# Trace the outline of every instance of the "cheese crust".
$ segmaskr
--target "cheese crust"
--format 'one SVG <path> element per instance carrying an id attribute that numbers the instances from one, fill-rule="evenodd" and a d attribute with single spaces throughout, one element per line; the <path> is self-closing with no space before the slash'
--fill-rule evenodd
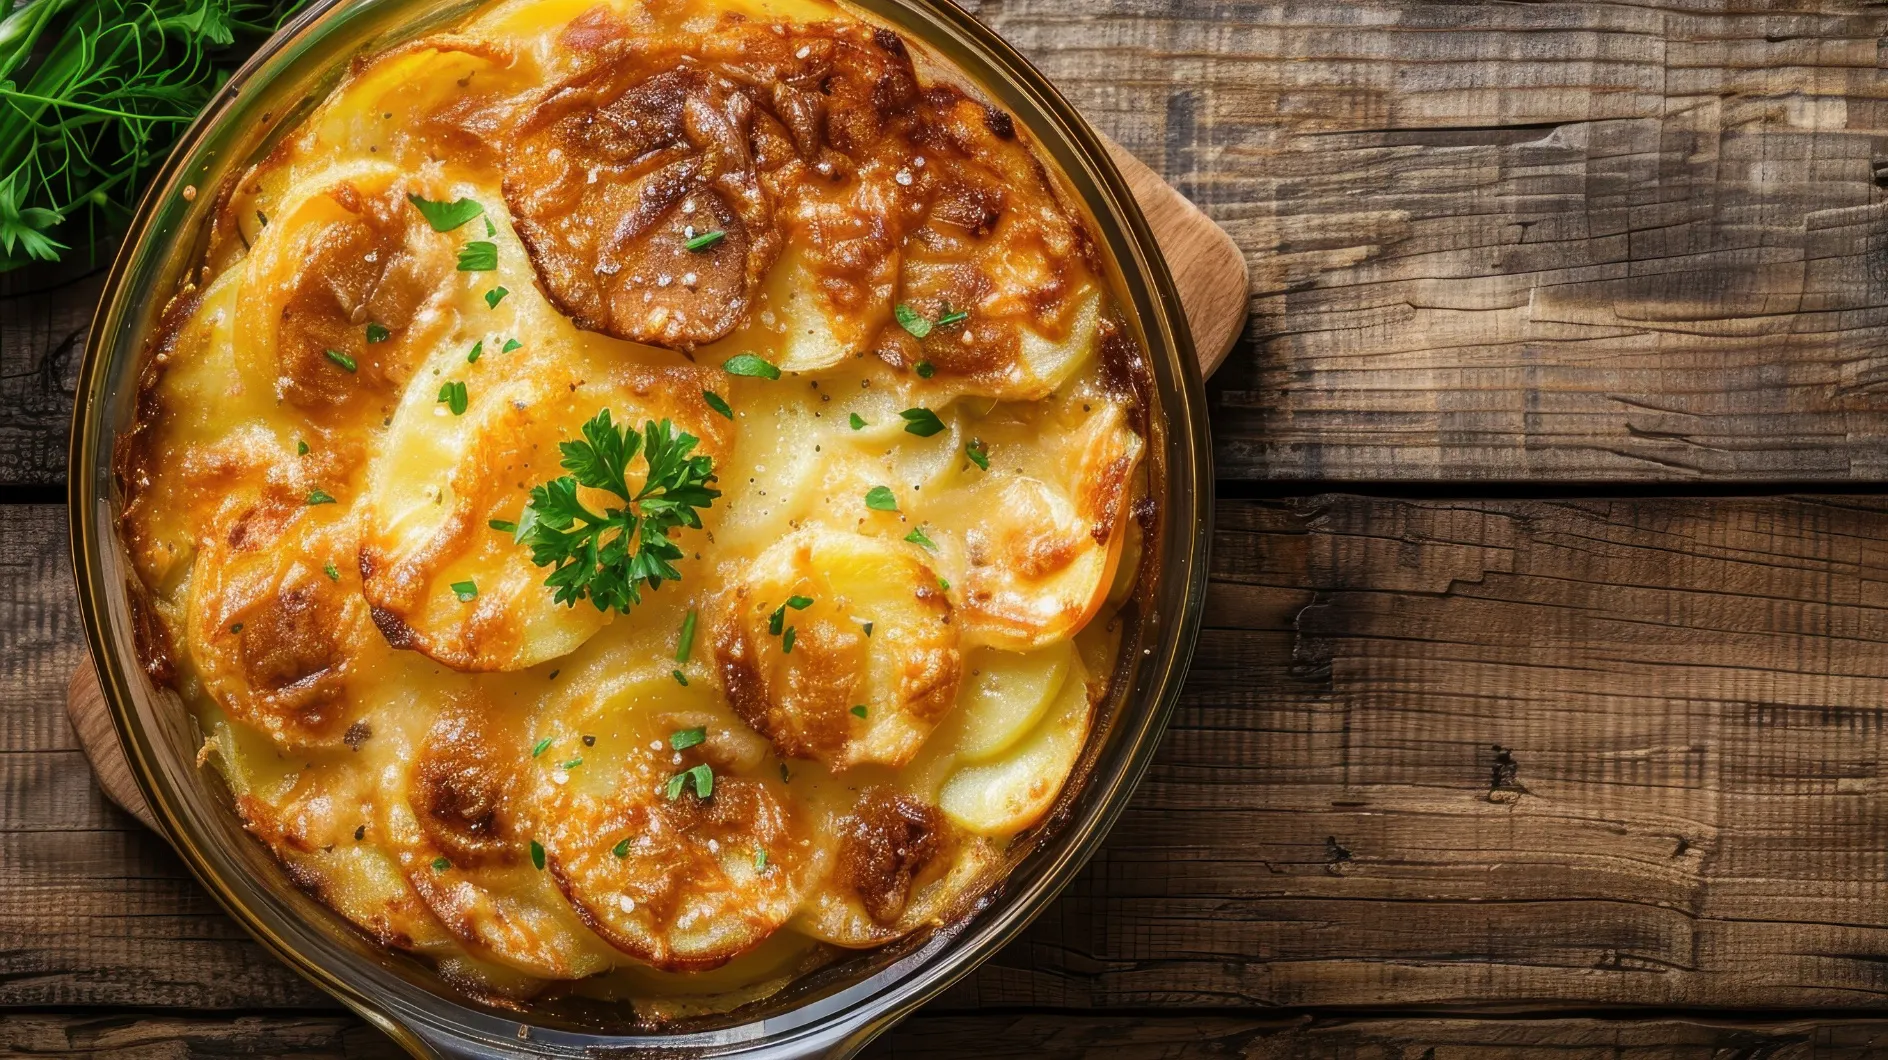
<path id="1" fill-rule="evenodd" d="M 448 31 L 358 61 L 329 98 L 221 194 L 204 260 L 153 328 L 134 427 L 119 443 L 123 535 L 137 576 L 146 666 L 196 713 L 241 819 L 300 885 L 385 946 L 423 956 L 475 998 L 514 1007 L 553 991 L 627 1003 L 645 1023 L 724 1010 L 762 998 L 844 949 L 875 946 L 965 917 L 1071 782 L 1109 689 L 1152 515 L 1144 364 L 1080 210 L 1018 125 L 892 31 L 822 0 L 501 0 Z M 695 438 L 722 495 L 673 534 L 680 571 L 624 612 L 561 602 L 514 533 L 535 487 L 564 474 L 559 449 L 601 412 L 634 429 L 663 421 Z M 777 378 L 723 367 L 742 353 L 777 367 Z"/>

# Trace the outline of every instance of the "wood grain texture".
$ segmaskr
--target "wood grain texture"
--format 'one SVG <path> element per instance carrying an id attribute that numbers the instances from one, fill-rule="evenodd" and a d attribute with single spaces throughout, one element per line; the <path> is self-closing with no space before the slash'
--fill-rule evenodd
<path id="1" fill-rule="evenodd" d="M 1160 172 L 1231 232 L 1250 262 L 1254 300 L 1247 340 L 1215 382 L 1214 429 L 1221 477 L 1302 480 L 1883 479 L 1888 335 L 1888 81 L 1882 70 L 1888 10 L 1847 0 L 1793 3 L 1666 0 L 1634 4 L 1171 0 L 985 0 L 968 5 L 1039 65 L 1091 120 Z"/>
<path id="2" fill-rule="evenodd" d="M 1467 1008 L 1647 1005 L 1888 1009 L 1888 825 L 1882 776 L 1888 669 L 1888 499 L 1396 502 L 1333 495 L 1294 502 L 1222 502 L 1207 626 L 1184 697 L 1152 771 L 1097 858 L 1039 922 L 940 1001 L 951 1010 L 1447 1005 Z M 97 795 L 59 715 L 64 673 L 80 652 L 63 562 L 60 509 L 14 506 L 0 525 L 0 713 L 11 740 L 0 760 L 0 854 L 14 881 L 0 893 L 0 1006 L 122 1005 L 232 1009 L 327 1006 L 214 911 L 163 846 Z"/>
<path id="3" fill-rule="evenodd" d="M 861 1060 L 960 1060 L 965 1057 L 1029 1060 L 1301 1060 L 1709 1060 L 1866 1060 L 1888 1046 L 1888 1022 L 1868 1020 L 1721 1021 L 1666 1018 L 1635 1020 L 1568 1019 L 1362 1018 L 998 1014 L 920 1015 L 901 1023 L 867 1048 Z M 172 1016 L 23 1013 L 0 1017 L 0 1053 L 91 1060 L 192 1060 L 238 1056 L 295 1057 L 304 1060 L 395 1060 L 404 1056 L 390 1041 L 350 1015 L 249 1016 L 226 1019 Z"/>

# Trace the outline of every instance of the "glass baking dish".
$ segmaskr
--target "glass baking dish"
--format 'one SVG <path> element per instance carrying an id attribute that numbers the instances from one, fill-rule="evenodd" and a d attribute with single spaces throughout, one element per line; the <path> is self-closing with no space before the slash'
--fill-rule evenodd
<path id="1" fill-rule="evenodd" d="M 1111 694 L 1099 713 L 1083 759 L 1046 822 L 1016 842 L 1005 879 L 959 922 L 831 963 L 763 1002 L 654 1034 L 552 1010 L 506 1011 L 472 1002 L 444 983 L 422 961 L 380 948 L 297 888 L 236 820 L 224 788 L 194 764 L 201 733 L 175 693 L 153 686 L 138 663 L 130 570 L 116 535 L 120 504 L 111 470 L 116 438 L 130 425 L 148 329 L 186 271 L 197 265 L 215 190 L 325 96 L 355 57 L 449 24 L 478 6 L 463 0 L 331 0 L 314 4 L 273 38 L 220 92 L 159 171 L 111 268 L 85 351 L 74 414 L 69 481 L 73 554 L 82 615 L 94 662 L 135 777 L 167 837 L 205 886 L 244 927 L 290 965 L 421 1058 L 642 1056 L 782 1058 L 850 1056 L 886 1027 L 961 977 L 1018 933 L 1066 885 L 1096 848 L 1147 766 L 1180 689 L 1202 611 L 1212 511 L 1210 453 L 1200 373 L 1172 280 L 1144 218 L 1096 135 L 1038 72 L 994 34 L 945 0 L 854 0 L 857 14 L 893 28 L 1021 122 L 1072 188 L 1126 300 L 1122 308 L 1147 351 L 1152 400 L 1148 426 L 1156 516 L 1147 536 L 1144 578 Z"/>

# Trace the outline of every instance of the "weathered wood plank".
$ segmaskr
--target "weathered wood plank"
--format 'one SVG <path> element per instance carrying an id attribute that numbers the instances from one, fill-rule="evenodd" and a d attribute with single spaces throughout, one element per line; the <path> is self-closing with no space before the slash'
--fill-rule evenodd
<path id="1" fill-rule="evenodd" d="M 1865 1020 L 1730 1022 L 1659 1017 L 1640 1020 L 1459 1018 L 1342 1018 L 1203 1016 L 1118 1016 L 1014 1014 L 931 1016 L 920 1013 L 897 1026 L 866 1049 L 867 1060 L 958 1060 L 963 1057 L 1069 1060 L 1103 1056 L 1120 1060 L 1187 1060 L 1238 1057 L 1260 1060 L 1313 1057 L 1323 1060 L 1555 1060 L 1720 1060 L 1724 1057 L 1760 1057 L 1766 1060 L 1864 1060 L 1888 1045 L 1888 1022 Z M 95 1060 L 178 1060 L 238 1056 L 298 1057 L 307 1060 L 395 1060 L 403 1055 L 388 1039 L 351 1016 L 252 1016 L 233 1019 L 26 1013 L 0 1016 L 0 1050 L 7 1054 Z"/>
<path id="2" fill-rule="evenodd" d="M 1842 0 L 1792 4 L 1659 1 L 1637 4 L 1166 0 L 990 0 L 970 6 L 1037 63 L 1092 121 L 1152 165 L 1228 229 L 1249 257 L 1255 301 L 1247 338 L 1215 380 L 1214 429 L 1222 477 L 1303 480 L 1882 479 L 1888 324 L 1888 199 L 1879 183 L 1888 159 L 1888 80 L 1880 76 L 1888 10 Z"/>
<path id="3" fill-rule="evenodd" d="M 93 309 L 103 283 L 103 268 L 76 262 L 65 265 L 0 273 L 0 486 L 41 486 L 61 484 L 65 479 L 67 435 L 78 368 Z"/>
<path id="4" fill-rule="evenodd" d="M 1205 634 L 1183 702 L 1151 774 L 1096 861 L 1026 935 L 943 999 L 948 1007 L 1527 1005 L 1883 1006 L 1888 988 L 1888 826 L 1881 778 L 1888 656 L 1888 500 L 1872 499 L 1414 502 L 1331 496 L 1296 502 L 1222 504 Z M 60 671 L 76 649 L 59 550 L 61 512 L 44 507 L 0 509 L 0 707 L 13 752 L 0 758 L 0 858 L 13 881 L 0 894 L 0 1006 L 112 1005 L 288 1008 L 324 1004 L 217 916 L 163 849 L 81 783 L 59 713 Z"/>

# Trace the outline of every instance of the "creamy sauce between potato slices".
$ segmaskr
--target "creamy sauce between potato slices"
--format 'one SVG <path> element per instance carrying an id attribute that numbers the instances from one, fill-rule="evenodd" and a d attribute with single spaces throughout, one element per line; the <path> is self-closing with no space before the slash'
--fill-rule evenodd
<path id="1" fill-rule="evenodd" d="M 512 1005 L 558 991 L 631 1004 L 645 1021 L 724 1010 L 765 996 L 834 955 L 951 922 L 1000 876 L 1011 843 L 1044 820 L 1078 763 L 1115 665 L 1145 530 L 1132 515 L 1150 482 L 1137 352 L 1078 212 L 1011 119 L 926 69 L 897 35 L 822 2 L 506 0 L 448 32 L 360 61 L 327 101 L 223 193 L 204 266 L 158 322 L 135 429 L 120 450 L 125 535 L 149 615 L 146 662 L 194 706 L 241 818 L 299 884 L 382 944 L 426 957 L 477 998 Z M 561 475 L 559 446 L 605 409 L 619 425 L 666 421 L 697 439 L 722 491 L 696 527 L 674 530 L 679 572 L 625 612 L 557 602 L 530 550 L 494 524 L 519 521 L 532 488 Z M 483 211 L 439 224 L 418 205 L 465 199 Z M 750 353 L 781 369 L 776 379 L 723 369 Z"/>

